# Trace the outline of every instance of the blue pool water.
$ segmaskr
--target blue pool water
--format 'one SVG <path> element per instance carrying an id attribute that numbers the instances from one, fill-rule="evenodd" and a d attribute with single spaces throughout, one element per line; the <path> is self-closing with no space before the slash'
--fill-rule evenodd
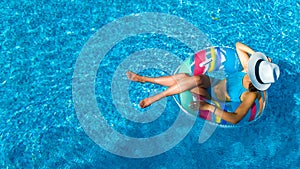
<path id="1" fill-rule="evenodd" d="M 0 89 L 0 121 L 0 168 L 154 168 L 277 168 L 300 168 L 300 87 L 299 89 L 300 57 L 299 41 L 300 37 L 300 0 L 266 1 L 227 1 L 223 0 L 207 1 L 168 0 L 148 1 L 135 0 L 131 1 L 119 0 L 95 1 L 61 0 L 48 1 L 42 0 L 22 1 L 11 1 L 5 0 L 0 3 L 1 22 Z M 198 119 L 186 137 L 173 148 L 159 155 L 147 158 L 127 158 L 113 154 L 101 148 L 88 137 L 76 115 L 72 93 L 72 80 L 76 62 L 81 50 L 90 37 L 102 27 L 118 18 L 144 12 L 155 12 L 173 15 L 182 18 L 201 30 L 209 39 L 212 45 L 234 47 L 235 42 L 241 41 L 258 51 L 262 51 L 281 67 L 280 81 L 272 86 L 268 92 L 268 103 L 262 117 L 256 122 L 244 127 L 227 129 L 219 127 L 208 140 L 202 144 L 198 143 L 199 134 L 204 122 Z M 105 56 L 99 66 L 96 78 L 95 93 L 99 109 L 111 127 L 123 135 L 142 138 L 154 136 L 167 130 L 177 118 L 179 109 L 172 98 L 164 99 L 168 106 L 157 119 L 148 123 L 136 123 L 121 117 L 115 105 L 119 102 L 112 99 L 111 86 L 114 73 L 120 64 L 130 55 L 137 51 L 149 48 L 158 48 L 171 52 L 182 60 L 195 52 L 178 40 L 159 34 L 148 33 L 129 37 L 116 44 Z M 147 111 L 139 109 L 137 105 L 140 100 L 165 88 L 155 85 L 130 83 L 128 90 L 132 106 L 141 114 Z M 157 69 L 170 66 L 162 60 L 156 68 L 146 69 L 140 73 L 151 76 L 166 75 L 169 73 Z M 113 137 L 107 144 L 116 141 Z M 123 32 L 113 32 L 119 35 Z"/>

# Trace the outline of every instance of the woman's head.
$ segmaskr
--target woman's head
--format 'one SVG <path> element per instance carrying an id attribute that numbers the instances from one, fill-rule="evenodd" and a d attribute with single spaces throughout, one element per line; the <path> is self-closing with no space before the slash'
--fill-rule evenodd
<path id="1" fill-rule="evenodd" d="M 267 58 L 263 53 L 257 52 L 250 57 L 248 64 L 248 75 L 251 81 L 252 85 L 256 88 L 261 91 L 267 90 L 271 85 L 273 83 L 278 80 L 280 73 L 280 71 L 278 65 L 269 62 Z"/>

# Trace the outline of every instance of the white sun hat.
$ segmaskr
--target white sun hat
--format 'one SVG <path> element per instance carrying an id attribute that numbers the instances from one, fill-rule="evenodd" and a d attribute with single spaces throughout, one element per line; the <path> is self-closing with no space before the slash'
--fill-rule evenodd
<path id="1" fill-rule="evenodd" d="M 252 55 L 251 56 L 248 62 L 248 75 L 252 83 L 258 90 L 263 91 L 268 89 L 271 85 L 273 83 L 279 78 L 280 72 L 279 66 L 273 63 L 269 62 L 267 58 L 264 54 L 260 52 L 257 52 Z"/>

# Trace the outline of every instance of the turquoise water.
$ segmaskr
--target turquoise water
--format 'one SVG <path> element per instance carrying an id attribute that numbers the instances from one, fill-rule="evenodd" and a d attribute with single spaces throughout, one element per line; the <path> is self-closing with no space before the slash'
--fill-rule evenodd
<path id="1" fill-rule="evenodd" d="M 299 106 L 300 102 L 299 80 L 298 76 L 300 71 L 299 62 L 300 1 L 237 1 L 179 1 L 163 0 L 146 2 L 142 1 L 71 1 L 1 1 L 1 49 L 0 62 L 1 66 L 0 87 L 1 96 L 0 109 L 1 146 L 0 163 L 1 168 L 192 168 L 300 168 Z M 121 17 L 144 12 L 157 12 L 174 15 L 183 18 L 201 30 L 210 40 L 213 45 L 234 47 L 235 42 L 241 41 L 258 51 L 262 51 L 281 67 L 280 81 L 271 87 L 268 94 L 269 100 L 263 116 L 256 122 L 245 127 L 228 129 L 218 128 L 209 140 L 202 144 L 198 144 L 198 136 L 204 122 L 198 119 L 189 133 L 181 142 L 172 149 L 162 154 L 149 158 L 135 159 L 118 156 L 106 151 L 93 142 L 85 133 L 76 115 L 72 93 L 72 80 L 76 62 L 81 50 L 90 37 L 105 25 Z M 193 54 L 192 50 L 177 40 L 163 35 L 145 34 L 125 39 L 112 48 L 100 64 L 96 79 L 96 94 L 99 108 L 111 126 L 122 134 L 134 137 L 147 137 L 156 135 L 167 130 L 177 117 L 179 109 L 172 98 L 167 99 L 167 108 L 158 119 L 150 123 L 139 124 L 123 118 L 118 114 L 110 93 L 113 74 L 121 62 L 133 52 L 148 48 L 159 48 L 169 51 L 183 59 Z M 136 110 L 143 112 L 136 105 L 141 99 L 149 95 L 148 88 L 153 92 L 162 91 L 162 87 L 156 85 L 131 83 L 129 87 L 129 97 Z M 168 73 L 155 69 L 147 69 L 141 73 L 148 75 L 165 75 Z M 163 61 L 158 65 L 166 65 Z"/>

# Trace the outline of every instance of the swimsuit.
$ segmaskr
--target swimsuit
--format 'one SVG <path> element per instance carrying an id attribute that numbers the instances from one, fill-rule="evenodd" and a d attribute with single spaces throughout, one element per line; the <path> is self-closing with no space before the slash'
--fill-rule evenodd
<path id="1" fill-rule="evenodd" d="M 245 72 L 236 72 L 232 74 L 229 74 L 227 78 L 226 79 L 226 84 L 227 92 L 230 98 L 230 101 L 239 102 L 241 101 L 240 98 L 243 93 L 247 91 L 248 91 L 243 85 L 243 79 L 246 74 Z"/>

